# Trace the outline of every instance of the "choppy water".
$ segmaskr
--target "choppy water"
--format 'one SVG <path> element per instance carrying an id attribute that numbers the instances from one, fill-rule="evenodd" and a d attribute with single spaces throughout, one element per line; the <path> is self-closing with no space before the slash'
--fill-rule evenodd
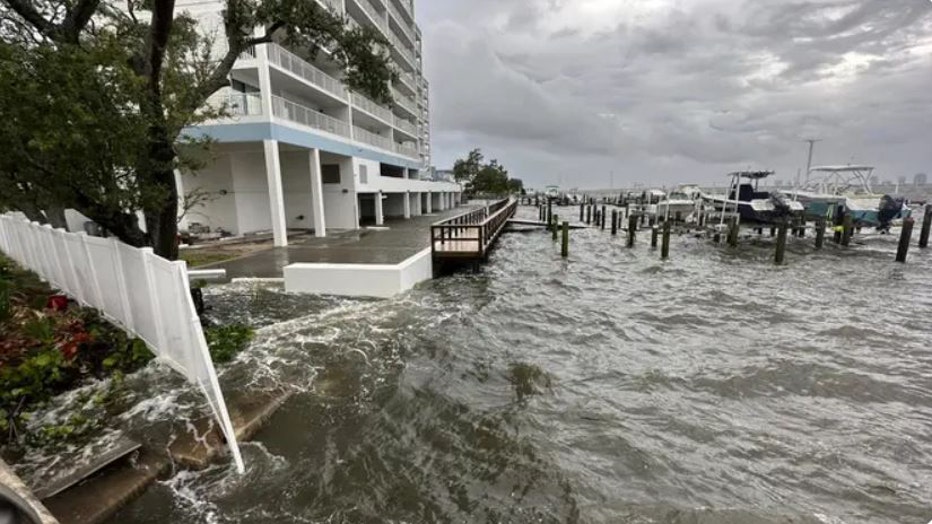
<path id="1" fill-rule="evenodd" d="M 395 300 L 376 301 L 287 296 L 273 288 L 239 285 L 214 288 L 209 295 L 219 317 L 247 319 L 262 327 L 254 346 L 223 372 L 223 387 L 294 387 L 298 392 L 244 450 L 248 473 L 240 478 L 225 464 L 200 473 L 180 473 L 156 486 L 113 520 L 120 523 L 417 522 L 784 523 L 925 523 L 932 519 L 932 254 L 914 250 L 908 265 L 894 264 L 895 237 L 874 237 L 848 250 L 811 251 L 810 241 L 790 247 L 785 267 L 773 267 L 768 241 L 745 242 L 737 252 L 686 236 L 673 238 L 672 259 L 662 264 L 643 233 L 634 251 L 602 231 L 573 231 L 570 260 L 561 260 L 558 247 L 543 232 L 506 234 L 482 272 L 437 280 Z"/>

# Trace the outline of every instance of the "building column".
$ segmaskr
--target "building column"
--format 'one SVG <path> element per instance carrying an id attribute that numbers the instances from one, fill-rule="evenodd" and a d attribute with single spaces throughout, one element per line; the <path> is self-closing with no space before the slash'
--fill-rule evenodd
<path id="1" fill-rule="evenodd" d="M 442 193 L 441 194 L 441 210 L 445 210 L 449 209 L 449 193 L 445 192 L 444 192 Z"/>
<path id="2" fill-rule="evenodd" d="M 311 149 L 309 154 L 310 160 L 311 193 L 312 209 L 314 224 L 315 237 L 326 237 L 326 229 L 320 160 L 320 149 Z"/>
<path id="3" fill-rule="evenodd" d="M 433 214 L 432 194 L 429 190 L 426 194 L 427 196 L 427 204 L 426 213 L 428 214 Z"/>
<path id="4" fill-rule="evenodd" d="M 419 216 L 423 215 L 423 197 L 421 192 L 412 193 L 414 194 L 416 203 L 414 215 Z"/>
<path id="5" fill-rule="evenodd" d="M 411 219 L 410 192 L 402 193 L 403 199 L 404 219 Z"/>
<path id="6" fill-rule="evenodd" d="M 274 242 L 275 247 L 283 247 L 288 245 L 287 234 L 281 175 L 279 149 L 277 140 L 263 140 L 264 153 L 270 204 L 271 220 Z"/>
<path id="7" fill-rule="evenodd" d="M 383 195 L 381 191 L 380 191 L 375 194 L 375 222 L 378 227 L 384 224 L 383 201 Z"/>

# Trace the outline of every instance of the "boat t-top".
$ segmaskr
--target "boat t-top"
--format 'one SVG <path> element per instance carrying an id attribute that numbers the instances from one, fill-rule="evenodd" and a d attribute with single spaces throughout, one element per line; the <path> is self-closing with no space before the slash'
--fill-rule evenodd
<path id="1" fill-rule="evenodd" d="M 793 201 L 785 195 L 779 192 L 759 191 L 759 181 L 774 174 L 774 171 L 739 171 L 728 174 L 732 181 L 727 195 L 704 195 L 702 199 L 712 203 L 717 212 L 732 213 L 737 212 L 742 222 L 752 223 L 775 224 L 802 214 L 804 207 L 800 202 Z"/>

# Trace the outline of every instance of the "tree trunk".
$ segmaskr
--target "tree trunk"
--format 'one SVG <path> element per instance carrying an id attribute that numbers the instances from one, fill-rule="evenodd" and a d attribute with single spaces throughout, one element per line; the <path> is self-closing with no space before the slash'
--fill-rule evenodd
<path id="1" fill-rule="evenodd" d="M 158 209 L 153 209 L 145 213 L 147 232 L 153 249 L 156 254 L 169 260 L 176 260 L 178 256 L 178 244 L 177 240 L 178 232 L 178 194 L 173 169 L 164 169 L 151 174 L 153 181 L 165 190 L 166 196 L 159 203 Z"/>
<path id="2" fill-rule="evenodd" d="M 46 205 L 45 214 L 48 220 L 48 223 L 53 227 L 68 230 L 67 221 L 65 217 L 65 211 L 64 207 L 56 203 L 57 204 L 50 204 Z"/>

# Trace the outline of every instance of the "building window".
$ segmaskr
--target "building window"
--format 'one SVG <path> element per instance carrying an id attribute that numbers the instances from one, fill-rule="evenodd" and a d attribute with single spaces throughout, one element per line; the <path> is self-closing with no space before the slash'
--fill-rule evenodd
<path id="1" fill-rule="evenodd" d="M 340 168 L 338 164 L 331 164 L 329 165 L 321 165 L 322 183 L 325 184 L 341 184 Z"/>
<path id="2" fill-rule="evenodd" d="M 368 172 L 367 165 L 361 164 L 359 167 L 359 176 L 361 184 L 368 184 Z"/>

